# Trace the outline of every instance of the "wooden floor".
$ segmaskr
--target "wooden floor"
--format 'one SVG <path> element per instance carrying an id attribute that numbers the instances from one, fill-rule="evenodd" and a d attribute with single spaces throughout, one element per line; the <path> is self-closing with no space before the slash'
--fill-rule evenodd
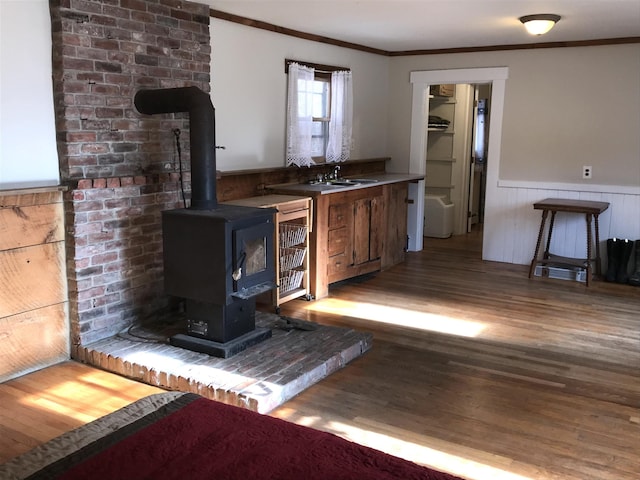
<path id="1" fill-rule="evenodd" d="M 0 464 L 22 453 L 63 433 L 116 410 L 138 399 L 163 390 L 78 363 L 70 361 L 44 369 L 4 383 L 0 384 Z"/>
<path id="2" fill-rule="evenodd" d="M 480 237 L 478 233 L 445 240 L 426 239 L 424 252 L 408 253 L 408 262 L 372 277 L 332 286 L 329 298 L 313 302 L 297 300 L 282 305 L 282 314 L 333 325 L 343 325 L 374 333 L 372 350 L 270 414 L 330 432 L 469 479 L 637 480 L 640 476 L 640 288 L 597 281 L 587 289 L 582 283 L 527 277 L 528 267 L 480 261 Z M 46 439 L 157 389 L 70 362 L 0 385 L 0 462 Z"/>

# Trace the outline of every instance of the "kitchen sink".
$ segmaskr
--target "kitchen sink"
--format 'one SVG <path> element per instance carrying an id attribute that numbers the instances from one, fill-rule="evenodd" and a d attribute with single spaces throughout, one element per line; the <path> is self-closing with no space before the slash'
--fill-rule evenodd
<path id="1" fill-rule="evenodd" d="M 339 178 L 337 179 L 332 179 L 322 180 L 316 179 L 308 180 L 307 183 L 314 190 L 322 190 L 326 189 L 352 187 L 361 186 L 367 184 L 375 184 L 380 180 L 369 178 Z"/>
<path id="2" fill-rule="evenodd" d="M 308 182 L 311 185 L 340 186 L 353 186 L 360 185 L 361 182 L 348 179 L 334 179 L 332 180 L 322 181 L 316 180 L 312 180 Z"/>

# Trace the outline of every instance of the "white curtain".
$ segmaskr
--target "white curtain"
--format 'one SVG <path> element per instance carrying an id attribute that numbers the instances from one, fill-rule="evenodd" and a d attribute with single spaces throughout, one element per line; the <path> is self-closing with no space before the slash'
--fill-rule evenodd
<path id="1" fill-rule="evenodd" d="M 311 154 L 313 98 L 314 69 L 295 63 L 290 63 L 288 73 L 287 131 L 286 158 L 287 165 L 308 166 L 314 163 Z"/>
<path id="2" fill-rule="evenodd" d="M 329 132 L 326 159 L 327 162 L 341 162 L 349 159 L 351 150 L 352 140 L 353 105 L 352 92 L 352 75 L 350 71 L 337 71 L 332 73 L 331 82 L 331 119 L 329 125 Z"/>

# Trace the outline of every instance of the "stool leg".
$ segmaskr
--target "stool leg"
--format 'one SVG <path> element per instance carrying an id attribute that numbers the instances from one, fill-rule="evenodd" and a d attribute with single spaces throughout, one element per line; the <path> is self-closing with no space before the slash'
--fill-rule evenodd
<path id="1" fill-rule="evenodd" d="M 599 221 L 598 223 L 599 216 L 598 214 L 594 214 L 595 237 L 596 259 L 596 275 L 601 277 L 601 261 L 600 248 L 599 225 Z"/>
<path id="2" fill-rule="evenodd" d="M 589 287 L 592 276 L 592 269 L 591 265 L 592 253 L 592 234 L 591 219 L 592 215 L 588 213 L 586 215 L 587 239 L 587 271 L 586 286 Z"/>
<path id="3" fill-rule="evenodd" d="M 535 269 L 537 261 L 545 225 L 548 214 L 548 210 L 543 210 L 542 215 L 541 223 L 534 254 L 530 267 L 529 272 L 529 278 L 531 278 Z"/>
<path id="4" fill-rule="evenodd" d="M 551 216 L 549 229 L 547 239 L 544 255 L 543 259 L 548 259 L 550 256 L 550 251 L 549 253 L 551 241 L 554 224 L 555 218 L 557 212 L 555 210 L 551 212 Z"/>

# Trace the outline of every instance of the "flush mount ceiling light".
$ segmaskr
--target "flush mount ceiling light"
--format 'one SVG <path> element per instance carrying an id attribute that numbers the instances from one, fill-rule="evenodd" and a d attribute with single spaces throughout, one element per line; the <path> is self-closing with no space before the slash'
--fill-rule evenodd
<path id="1" fill-rule="evenodd" d="M 525 26 L 528 32 L 533 35 L 541 35 L 546 33 L 553 28 L 553 26 L 562 18 L 558 15 L 552 14 L 536 14 L 520 17 L 519 19 Z"/>

